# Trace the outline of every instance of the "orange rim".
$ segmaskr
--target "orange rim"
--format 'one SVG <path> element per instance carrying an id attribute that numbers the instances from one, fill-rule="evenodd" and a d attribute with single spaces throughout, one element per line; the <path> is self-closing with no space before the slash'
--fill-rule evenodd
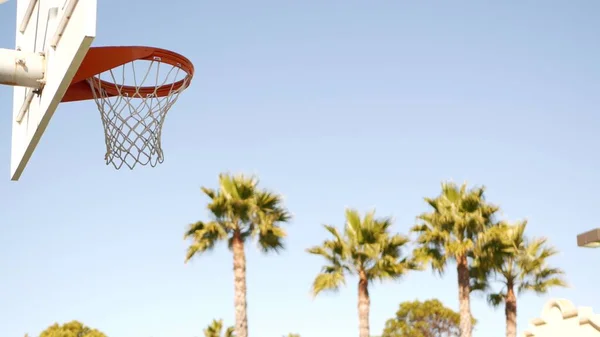
<path id="1" fill-rule="evenodd" d="M 99 87 L 104 90 L 103 96 L 113 97 L 124 94 L 134 95 L 139 94 L 144 95 L 155 94 L 159 97 L 167 96 L 172 92 L 190 84 L 194 73 L 194 67 L 190 60 L 180 54 L 160 48 L 137 46 L 125 46 L 111 47 L 94 47 L 90 48 L 61 102 L 89 100 L 94 98 L 94 93 L 87 80 L 99 74 L 125 64 L 138 60 L 145 60 L 152 61 L 157 59 L 161 62 L 182 69 L 186 74 L 185 78 L 176 82 L 158 86 L 146 86 L 142 87 L 128 86 L 121 86 L 104 80 L 94 79 Z"/>

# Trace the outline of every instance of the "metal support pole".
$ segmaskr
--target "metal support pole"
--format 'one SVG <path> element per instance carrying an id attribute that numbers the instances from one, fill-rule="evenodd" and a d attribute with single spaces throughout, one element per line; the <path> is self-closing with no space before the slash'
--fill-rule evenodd
<path id="1" fill-rule="evenodd" d="M 45 58 L 43 54 L 0 48 L 0 84 L 27 87 L 36 89 L 40 89 L 44 86 L 45 64 Z"/>

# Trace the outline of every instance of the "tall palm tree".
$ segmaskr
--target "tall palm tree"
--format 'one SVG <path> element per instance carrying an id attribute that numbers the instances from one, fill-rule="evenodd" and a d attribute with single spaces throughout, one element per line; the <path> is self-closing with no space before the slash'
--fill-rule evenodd
<path id="1" fill-rule="evenodd" d="M 390 232 L 392 221 L 388 218 L 375 218 L 375 211 L 369 211 L 362 220 L 357 210 L 346 209 L 346 222 L 342 234 L 336 228 L 329 225 L 323 225 L 333 238 L 324 241 L 321 246 L 316 246 L 307 250 L 311 254 L 319 255 L 325 258 L 327 262 L 315 279 L 312 286 L 312 291 L 315 296 L 325 290 L 337 290 L 340 286 L 345 284 L 347 275 L 354 275 L 358 277 L 358 299 L 359 337 L 370 337 L 369 314 L 370 309 L 369 286 L 374 280 L 397 279 L 411 270 L 419 269 L 413 259 L 402 255 L 402 248 L 409 241 L 408 237 Z"/>
<path id="2" fill-rule="evenodd" d="M 220 174 L 219 179 L 219 186 L 217 190 L 202 187 L 202 191 L 211 199 L 207 207 L 211 214 L 211 221 L 199 221 L 190 225 L 184 237 L 192 241 L 188 249 L 186 257 L 186 263 L 194 256 L 212 250 L 219 241 L 227 241 L 229 249 L 233 252 L 233 262 L 235 295 L 234 299 L 235 311 L 235 331 L 237 337 L 248 337 L 246 289 L 246 270 L 245 243 L 254 238 L 263 252 L 277 252 L 283 249 L 283 238 L 287 235 L 281 226 L 292 218 L 289 213 L 283 205 L 281 196 L 265 190 L 258 187 L 258 179 L 241 175 Z"/>
<path id="3" fill-rule="evenodd" d="M 223 322 L 220 318 L 219 320 L 213 320 L 209 326 L 203 331 L 205 337 L 235 337 L 235 331 L 234 327 L 229 327 L 224 331 L 224 335 L 222 335 L 223 327 Z"/>
<path id="4" fill-rule="evenodd" d="M 494 216 L 499 208 L 486 202 L 483 187 L 468 189 L 466 183 L 460 186 L 451 182 L 442 184 L 441 194 L 435 198 L 424 198 L 432 210 L 417 217 L 420 223 L 413 227 L 411 231 L 418 234 L 417 241 L 418 246 L 413 254 L 422 261 L 430 263 L 433 270 L 442 275 L 445 271 L 448 261 L 455 261 L 458 275 L 458 288 L 461 337 L 472 337 L 472 318 L 470 306 L 470 267 L 471 261 L 470 256 L 483 247 L 487 247 L 489 241 L 486 235 L 488 231 L 494 224 Z"/>
<path id="5" fill-rule="evenodd" d="M 474 278 L 473 289 L 488 291 L 488 301 L 492 306 L 497 307 L 504 304 L 506 321 L 506 337 L 517 337 L 517 295 L 523 292 L 530 291 L 540 294 L 546 294 L 551 287 L 566 287 L 567 283 L 563 277 L 564 273 L 561 269 L 553 268 L 548 265 L 548 259 L 559 253 L 555 248 L 549 245 L 546 238 L 528 238 L 525 233 L 527 221 L 526 220 L 510 225 L 504 223 L 498 228 L 502 230 L 502 244 L 496 249 L 496 258 L 478 258 L 471 273 Z M 502 285 L 500 291 L 494 291 L 491 286 L 494 282 Z"/>

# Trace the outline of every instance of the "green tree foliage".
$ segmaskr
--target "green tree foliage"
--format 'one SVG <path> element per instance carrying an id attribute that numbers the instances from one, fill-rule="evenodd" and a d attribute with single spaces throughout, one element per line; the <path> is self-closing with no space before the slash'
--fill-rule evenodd
<path id="1" fill-rule="evenodd" d="M 223 328 L 223 322 L 220 318 L 219 320 L 213 320 L 209 326 L 203 331 L 205 337 L 235 337 L 235 328 L 233 327 L 229 327 L 225 330 L 223 335 L 222 336 Z"/>
<path id="2" fill-rule="evenodd" d="M 357 276 L 358 280 L 358 295 L 359 337 L 369 337 L 369 321 L 370 301 L 368 288 L 372 281 L 399 278 L 411 270 L 419 269 L 412 258 L 403 256 L 402 249 L 409 240 L 407 236 L 390 233 L 392 222 L 389 218 L 376 219 L 374 211 L 368 212 L 362 220 L 357 210 L 347 209 L 346 214 L 346 222 L 342 234 L 335 227 L 328 225 L 323 226 L 332 237 L 324 241 L 321 245 L 308 249 L 308 252 L 325 258 L 326 264 L 313 282 L 312 290 L 314 295 L 327 290 L 336 290 L 345 283 L 347 274 Z"/>
<path id="3" fill-rule="evenodd" d="M 56 323 L 50 326 L 40 334 L 40 337 L 106 337 L 106 335 L 99 330 L 90 328 L 78 321 L 74 320 L 73 321 L 60 325 Z"/>
<path id="4" fill-rule="evenodd" d="M 418 247 L 415 251 L 415 255 L 422 261 L 428 261 L 433 269 L 442 275 L 449 261 L 455 261 L 457 265 L 460 321 L 461 337 L 472 337 L 472 318 L 470 306 L 470 273 L 471 261 L 470 257 L 482 253 L 489 244 L 492 237 L 489 233 L 489 229 L 495 225 L 494 216 L 500 208 L 489 204 L 485 200 L 483 187 L 468 189 L 465 183 L 461 187 L 453 183 L 443 183 L 441 194 L 434 198 L 424 198 L 431 208 L 430 212 L 424 213 L 419 216 L 420 223 L 413 227 L 412 231 L 418 234 L 417 243 Z"/>
<path id="5" fill-rule="evenodd" d="M 460 314 L 444 306 L 438 299 L 433 299 L 422 302 L 420 301 L 405 302 L 401 303 L 395 317 L 387 321 L 382 337 L 456 337 L 460 336 L 460 330 L 459 326 L 460 320 Z M 474 318 L 472 323 L 475 324 Z"/>
<path id="6" fill-rule="evenodd" d="M 218 242 L 225 241 L 233 254 L 234 285 L 235 291 L 234 301 L 235 311 L 235 331 L 237 337 L 248 337 L 248 329 L 246 291 L 246 267 L 245 244 L 254 238 L 263 252 L 277 251 L 283 249 L 283 239 L 287 234 L 280 225 L 289 221 L 291 217 L 288 211 L 283 207 L 282 198 L 278 195 L 258 187 L 258 179 L 241 175 L 234 176 L 222 173 L 219 177 L 219 186 L 218 190 L 202 187 L 202 191 L 209 197 L 210 201 L 207 207 L 211 214 L 211 221 L 199 221 L 190 225 L 184 236 L 185 239 L 190 239 L 191 243 L 187 251 L 186 262 L 194 256 L 212 250 Z"/>
<path id="7" fill-rule="evenodd" d="M 527 221 L 522 221 L 512 225 L 503 223 L 498 226 L 498 237 L 502 239 L 500 244 L 496 245 L 496 250 L 493 259 L 484 254 L 476 260 L 475 267 L 471 272 L 473 279 L 473 289 L 482 290 L 488 292 L 488 302 L 496 308 L 504 303 L 506 323 L 506 337 L 516 337 L 517 331 L 517 295 L 529 291 L 539 294 L 546 294 L 551 287 L 563 287 L 567 286 L 562 270 L 548 265 L 548 260 L 559 252 L 548 243 L 546 238 L 528 238 L 525 233 Z M 500 285 L 499 289 L 494 289 L 493 284 Z"/>

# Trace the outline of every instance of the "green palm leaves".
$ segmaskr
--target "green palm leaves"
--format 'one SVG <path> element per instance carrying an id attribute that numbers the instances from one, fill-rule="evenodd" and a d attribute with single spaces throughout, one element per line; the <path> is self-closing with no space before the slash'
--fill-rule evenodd
<path id="1" fill-rule="evenodd" d="M 567 287 L 566 282 L 563 277 L 564 273 L 561 269 L 553 268 L 548 265 L 548 259 L 558 254 L 557 250 L 549 245 L 546 238 L 529 238 L 524 234 L 528 222 L 524 220 L 511 225 L 506 223 L 499 224 L 501 245 L 497 246 L 496 259 L 477 259 L 478 267 L 473 270 L 474 284 L 483 290 L 489 290 L 490 285 L 496 282 L 501 284 L 502 290 L 487 297 L 491 305 L 497 306 L 503 303 L 506 296 L 506 286 L 515 287 L 519 293 L 529 291 L 544 295 L 551 287 Z"/>
<path id="2" fill-rule="evenodd" d="M 211 214 L 212 221 L 199 221 L 190 225 L 184 236 L 187 239 L 193 239 L 186 255 L 186 263 L 196 254 L 205 252 L 214 248 L 217 242 L 227 240 L 230 248 L 234 234 L 239 235 L 244 242 L 249 238 L 255 238 L 263 251 L 278 251 L 283 248 L 282 240 L 287 233 L 279 225 L 289 221 L 291 217 L 287 210 L 283 208 L 281 196 L 258 188 L 258 180 L 254 177 L 248 177 L 243 175 L 233 176 L 223 173 L 219 177 L 219 186 L 218 190 L 202 187 L 202 191 L 211 199 L 207 207 Z"/>
<path id="3" fill-rule="evenodd" d="M 221 320 L 213 320 L 209 326 L 203 331 L 205 337 L 235 337 L 234 327 L 229 327 L 225 329 L 224 334 L 222 334 L 224 326 L 223 325 L 223 321 Z"/>
<path id="4" fill-rule="evenodd" d="M 453 260 L 465 256 L 481 247 L 486 241 L 486 230 L 493 225 L 493 217 L 500 208 L 485 202 L 483 187 L 474 188 L 468 191 L 466 184 L 459 186 L 453 183 L 442 183 L 442 193 L 437 198 L 424 198 L 433 211 L 419 215 L 420 224 L 413 227 L 412 231 L 418 235 L 416 242 L 420 247 L 414 251 L 419 258 L 430 263 L 432 268 L 443 275 L 448 260 Z"/>
<path id="5" fill-rule="evenodd" d="M 345 275 L 363 275 L 369 283 L 375 280 L 394 279 L 400 277 L 410 270 L 418 269 L 416 263 L 412 260 L 402 255 L 402 247 L 409 242 L 408 237 L 390 232 L 392 223 L 391 218 L 375 218 L 375 211 L 370 211 L 361 219 L 359 213 L 355 210 L 349 208 L 346 212 L 346 223 L 341 234 L 335 226 L 323 225 L 332 238 L 324 241 L 321 245 L 308 249 L 308 253 L 324 257 L 327 262 L 315 279 L 313 285 L 313 294 L 316 295 L 325 290 L 336 290 L 345 283 Z"/>

